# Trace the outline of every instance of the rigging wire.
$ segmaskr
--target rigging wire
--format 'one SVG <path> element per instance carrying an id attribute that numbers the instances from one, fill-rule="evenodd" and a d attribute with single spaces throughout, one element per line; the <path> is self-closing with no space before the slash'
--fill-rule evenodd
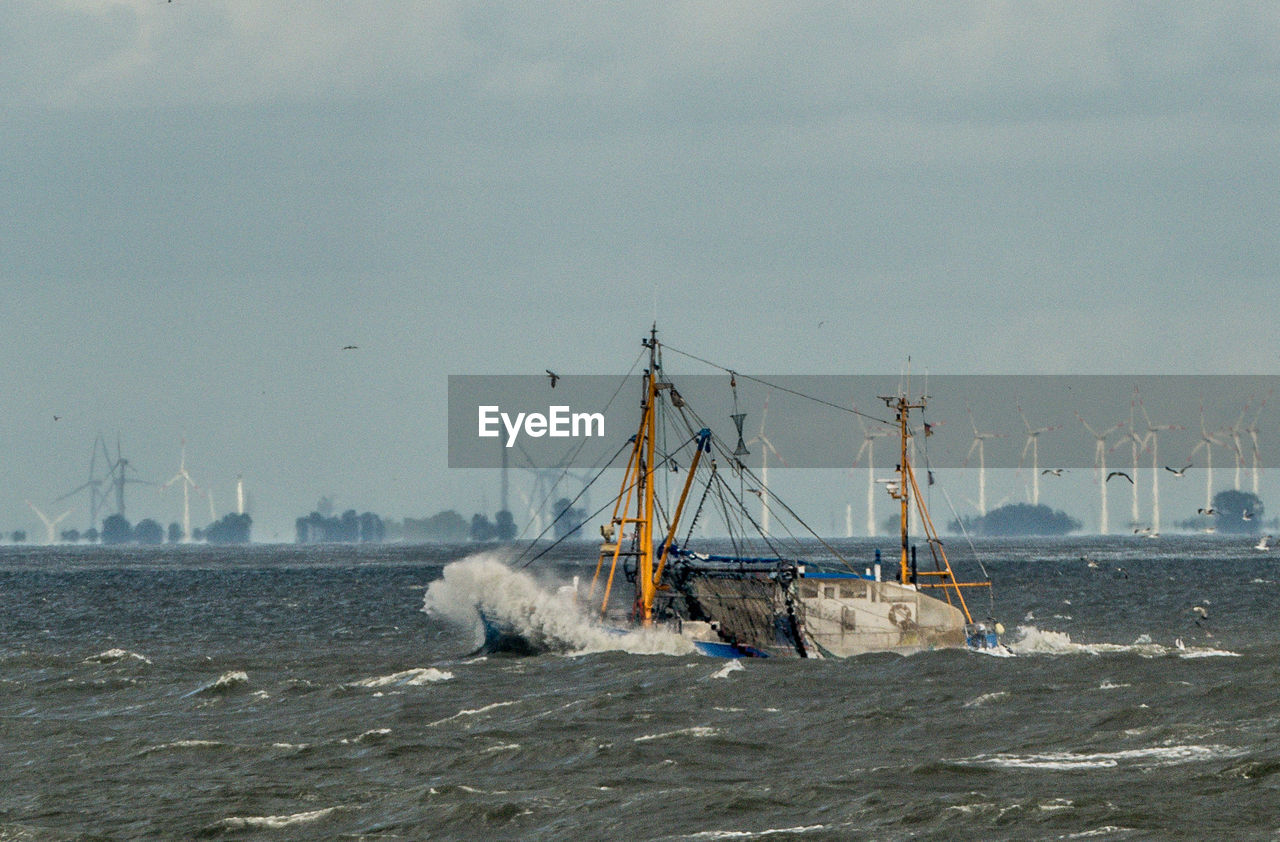
<path id="1" fill-rule="evenodd" d="M 865 418 L 891 427 L 893 423 L 870 414 L 860 411 L 855 408 L 846 407 L 760 378 L 741 373 L 701 357 L 664 344 L 664 348 L 668 350 L 726 372 L 733 376 L 740 377 L 837 410 Z"/>
<path id="2" fill-rule="evenodd" d="M 551 486 L 542 500 L 538 502 L 538 511 L 543 511 L 560 483 L 569 472 L 567 467 L 572 464 L 588 441 L 588 437 L 582 437 L 576 448 L 561 463 L 562 467 L 561 474 Z M 601 412 L 606 414 L 614 402 L 644 356 L 644 349 L 642 348 L 628 371 L 619 381 L 618 385 Z M 514 540 L 521 540 L 532 524 L 532 520 L 527 520 L 525 524 Z M 516 444 L 532 466 L 533 461 L 520 443 Z M 545 528 L 541 533 L 532 540 L 535 542 L 547 533 Z M 605 465 L 606 468 L 617 457 L 616 453 Z M 584 486 L 584 492 L 590 484 Z"/>
<path id="3" fill-rule="evenodd" d="M 583 524 L 594 518 L 616 503 L 623 493 L 636 487 L 638 480 L 620 490 L 619 494 L 611 498 L 603 505 L 583 519 Z M 610 467 L 613 461 L 629 446 L 634 443 L 634 436 L 625 442 L 614 455 L 600 470 L 584 488 L 583 493 L 598 480 L 601 474 Z M 521 570 L 541 557 L 569 537 L 571 533 L 567 533 L 554 541 L 538 553 L 519 566 Z M 655 465 L 654 470 L 661 466 L 665 466 L 677 454 L 694 441 L 690 439 Z M 517 563 L 555 523 L 554 519 L 551 524 L 529 543 L 513 564 Z"/>
<path id="4" fill-rule="evenodd" d="M 989 616 L 994 616 L 995 611 L 994 600 L 994 584 L 973 543 L 964 523 L 953 504 L 949 494 L 943 487 L 941 490 L 950 510 L 955 518 L 960 530 L 976 560 L 988 585 L 989 605 Z"/>

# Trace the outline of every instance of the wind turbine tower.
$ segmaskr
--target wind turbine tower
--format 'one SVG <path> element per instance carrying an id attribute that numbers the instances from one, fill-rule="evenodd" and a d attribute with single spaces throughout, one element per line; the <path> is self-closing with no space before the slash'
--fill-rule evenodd
<path id="1" fill-rule="evenodd" d="M 1158 452 L 1158 432 L 1183 429 L 1180 425 L 1169 424 L 1165 425 L 1153 425 L 1140 397 L 1138 403 L 1147 426 L 1143 438 L 1145 448 L 1150 450 L 1152 461 L 1152 535 L 1158 535 L 1160 531 L 1160 514 L 1159 481 L 1160 470 Z"/>
<path id="2" fill-rule="evenodd" d="M 1212 459 L 1212 446 L 1222 446 L 1222 442 L 1206 430 L 1203 401 L 1200 402 L 1200 426 L 1201 430 L 1200 439 L 1191 452 L 1192 458 L 1198 450 L 1204 449 L 1206 460 L 1206 498 L 1204 507 L 1207 511 L 1211 507 L 1212 497 L 1212 476 L 1213 472 Z"/>
<path id="3" fill-rule="evenodd" d="M 1029 449 L 1032 456 L 1032 505 L 1039 505 L 1040 475 L 1038 464 L 1038 441 L 1041 434 L 1058 429 L 1057 425 L 1037 428 L 1032 428 L 1020 405 L 1018 405 L 1018 412 L 1022 419 L 1026 430 L 1026 441 L 1020 457 L 1020 466 L 1021 468 Z"/>
<path id="4" fill-rule="evenodd" d="M 1137 391 L 1135 387 L 1135 397 L 1131 399 L 1129 420 L 1126 426 L 1122 421 L 1120 426 L 1125 428 L 1119 441 L 1112 447 L 1113 451 L 1126 441 L 1130 443 L 1132 460 L 1131 487 L 1131 525 L 1136 528 L 1140 521 L 1138 485 L 1139 451 L 1144 445 L 1144 438 L 1139 436 L 1136 428 L 1135 415 L 1137 404 Z"/>
<path id="5" fill-rule="evenodd" d="M 1252 467 L 1251 471 L 1252 485 L 1252 491 L 1254 495 L 1259 495 L 1259 483 L 1260 457 L 1258 441 L 1258 420 L 1272 393 L 1270 389 L 1261 402 L 1258 409 L 1249 425 L 1243 429 L 1249 434 L 1252 445 Z"/>
<path id="6" fill-rule="evenodd" d="M 1076 416 L 1082 425 L 1095 440 L 1095 470 L 1099 481 L 1100 501 L 1099 534 L 1105 535 L 1109 533 L 1108 522 L 1107 485 L 1106 480 L 1107 471 L 1105 457 L 1107 451 L 1106 442 L 1107 437 L 1124 426 L 1123 422 L 1119 422 L 1099 432 L 1087 423 L 1077 411 Z"/>
<path id="7" fill-rule="evenodd" d="M 768 455 L 771 451 L 785 467 L 786 461 L 779 453 L 765 434 L 765 428 L 767 417 L 769 395 L 766 393 L 762 413 L 760 429 L 757 435 L 750 440 L 747 444 L 761 443 L 761 487 L 760 491 L 761 507 L 761 518 L 760 525 L 762 536 L 766 538 L 770 537 L 768 471 Z"/>
<path id="8" fill-rule="evenodd" d="M 161 487 L 162 492 L 175 482 L 181 481 L 183 490 L 183 536 L 182 540 L 185 544 L 191 540 L 190 511 L 189 499 L 191 489 L 200 489 L 188 472 L 185 466 L 185 438 L 182 442 L 180 467 L 177 473 Z"/>
<path id="9" fill-rule="evenodd" d="M 890 436 L 893 431 L 887 427 L 869 428 L 860 415 L 859 420 L 863 430 L 863 440 L 852 465 L 856 468 L 865 451 L 867 458 L 868 481 L 867 488 L 866 519 L 867 535 L 873 537 L 877 535 L 874 504 L 875 494 L 874 461 L 874 439 Z"/>
<path id="10" fill-rule="evenodd" d="M 979 490 L 978 511 L 980 516 L 986 516 L 985 453 L 985 441 L 996 438 L 1002 438 L 1006 434 L 991 432 L 979 432 L 970 406 L 966 403 L 968 413 L 973 431 L 973 439 L 962 466 L 967 467 L 969 460 L 976 448 L 978 453 L 979 469 Z"/>

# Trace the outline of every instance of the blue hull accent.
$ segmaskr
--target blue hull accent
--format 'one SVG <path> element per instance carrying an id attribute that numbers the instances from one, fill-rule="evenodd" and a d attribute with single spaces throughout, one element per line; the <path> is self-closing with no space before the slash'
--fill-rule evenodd
<path id="1" fill-rule="evenodd" d="M 698 641 L 694 641 L 695 648 L 699 653 L 713 657 L 726 658 L 758 657 L 763 658 L 769 657 L 768 653 L 751 646 L 737 646 L 727 643 Z"/>

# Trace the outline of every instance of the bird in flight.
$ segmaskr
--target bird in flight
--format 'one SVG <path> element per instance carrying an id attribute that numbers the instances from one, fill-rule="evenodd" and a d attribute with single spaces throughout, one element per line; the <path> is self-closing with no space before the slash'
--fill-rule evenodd
<path id="1" fill-rule="evenodd" d="M 1047 475 L 1060 476 L 1064 473 L 1064 469 L 1046 469 L 1041 472 L 1041 475 Z"/>
<path id="2" fill-rule="evenodd" d="M 547 368 L 545 373 L 549 376 L 551 388 L 555 388 L 557 382 L 561 377 Z"/>
<path id="3" fill-rule="evenodd" d="M 1209 516 L 1215 515 L 1219 512 L 1211 507 L 1206 508 L 1201 508 L 1197 509 L 1197 512 L 1202 515 Z"/>
<path id="4" fill-rule="evenodd" d="M 1252 511 L 1248 510 L 1244 510 L 1242 513 L 1242 520 L 1249 521 L 1253 519 L 1253 515 Z"/>
<path id="5" fill-rule="evenodd" d="M 1106 479 L 1108 482 L 1115 477 L 1121 477 L 1133 484 L 1133 480 L 1126 472 L 1114 471 L 1109 473 Z"/>
<path id="6" fill-rule="evenodd" d="M 1180 478 L 1184 476 L 1186 471 L 1193 465 L 1189 464 L 1180 470 L 1173 469 L 1173 468 L 1165 465 L 1165 470 L 1169 471 L 1176 477 Z"/>
<path id="7" fill-rule="evenodd" d="M 345 351 L 348 350 L 356 350 L 360 346 L 354 345 L 345 345 L 340 349 Z"/>

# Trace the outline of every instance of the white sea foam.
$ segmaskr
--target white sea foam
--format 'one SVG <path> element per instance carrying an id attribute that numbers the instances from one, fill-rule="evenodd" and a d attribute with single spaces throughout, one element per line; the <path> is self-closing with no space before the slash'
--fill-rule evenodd
<path id="1" fill-rule="evenodd" d="M 530 574 L 509 568 L 495 554 L 483 553 L 446 565 L 442 578 L 431 583 L 424 596 L 423 610 L 430 615 L 482 631 L 480 612 L 493 621 L 508 625 L 538 648 L 578 654 L 608 651 L 624 651 L 636 654 L 688 654 L 694 651 L 693 643 L 678 634 L 658 628 L 619 633 L 605 628 L 593 621 L 579 604 L 571 588 L 542 587 Z"/>
<path id="2" fill-rule="evenodd" d="M 721 679 L 726 678 L 732 673 L 738 671 L 743 671 L 745 668 L 739 660 L 733 659 L 727 663 L 719 670 L 710 677 Z"/>
<path id="3" fill-rule="evenodd" d="M 153 746 L 143 750 L 142 754 L 151 754 L 156 752 L 176 750 L 194 750 L 212 748 L 226 748 L 231 746 L 222 742 L 200 739 L 184 739 Z"/>
<path id="4" fill-rule="evenodd" d="M 1117 653 L 1129 653 L 1151 658 L 1174 654 L 1186 658 L 1215 657 L 1235 657 L 1238 653 L 1218 649 L 1187 647 L 1179 640 L 1170 648 L 1152 641 L 1151 637 L 1145 634 L 1139 635 L 1132 644 L 1096 643 L 1074 643 L 1068 633 L 1040 629 L 1034 626 L 1018 626 L 1016 638 L 1009 643 L 1010 648 L 1017 654 L 1046 654 L 1051 655 L 1084 654 L 1095 655 Z"/>
<path id="5" fill-rule="evenodd" d="M 228 690 L 249 682 L 248 674 L 243 671 L 229 671 L 224 673 L 207 688 L 214 692 Z"/>
<path id="6" fill-rule="evenodd" d="M 374 688 L 397 686 L 421 686 L 437 682 L 450 680 L 454 677 L 452 673 L 434 668 L 415 668 L 383 676 L 368 678 L 353 682 L 348 686 Z"/>
<path id="7" fill-rule="evenodd" d="M 317 821 L 326 817 L 343 808 L 339 806 L 335 806 L 317 810 L 287 815 L 232 817 L 224 819 L 216 826 L 225 830 L 273 830 Z"/>
<path id="8" fill-rule="evenodd" d="M 1006 697 L 1009 695 L 1007 691 L 998 691 L 981 695 L 965 703 L 963 707 L 967 708 L 982 707 L 989 703 Z"/>
<path id="9" fill-rule="evenodd" d="M 102 664 L 117 663 L 121 661 L 132 659 L 148 664 L 152 663 L 150 659 L 143 655 L 119 648 L 113 648 L 85 658 L 83 663 L 95 663 Z"/>
<path id="10" fill-rule="evenodd" d="M 1175 745 L 1088 754 L 1065 752 L 1020 755 L 1014 754 L 1000 754 L 970 758 L 959 762 L 969 765 L 1072 771 L 1113 768 L 1123 765 L 1133 765 L 1146 768 L 1176 765 L 1242 755 L 1244 750 L 1222 745 Z"/>
<path id="11" fill-rule="evenodd" d="M 499 708 L 518 704 L 514 701 L 506 701 L 502 702 L 498 702 L 475 709 L 464 709 L 451 716 L 429 723 L 427 727 L 431 727 L 445 723 L 460 718 L 481 714 Z"/>
<path id="12" fill-rule="evenodd" d="M 183 698 L 199 694 L 220 694 L 230 692 L 236 688 L 248 683 L 249 679 L 247 673 L 243 671 L 227 671 L 211 682 L 185 694 Z"/>
<path id="13" fill-rule="evenodd" d="M 1189 648 L 1178 653 L 1179 657 L 1186 659 L 1204 658 L 1213 657 L 1240 657 L 1240 654 L 1232 651 L 1209 648 Z"/>
<path id="14" fill-rule="evenodd" d="M 655 734 L 646 735 L 634 738 L 634 742 L 645 742 L 673 737 L 697 737 L 702 738 L 714 736 L 719 733 L 716 728 L 705 726 L 695 726 L 693 727 Z"/>
<path id="15" fill-rule="evenodd" d="M 374 741 L 391 733 L 391 728 L 380 728 L 368 730 L 353 738 L 345 738 L 338 741 L 342 744 L 348 744 Z"/>
<path id="16" fill-rule="evenodd" d="M 822 831 L 827 829 L 826 825 L 819 824 L 817 825 L 799 826 L 784 828 L 773 828 L 759 831 L 719 830 L 703 831 L 690 834 L 682 837 L 688 839 L 747 839 L 765 837 L 784 834 L 789 835 L 797 835 Z"/>

